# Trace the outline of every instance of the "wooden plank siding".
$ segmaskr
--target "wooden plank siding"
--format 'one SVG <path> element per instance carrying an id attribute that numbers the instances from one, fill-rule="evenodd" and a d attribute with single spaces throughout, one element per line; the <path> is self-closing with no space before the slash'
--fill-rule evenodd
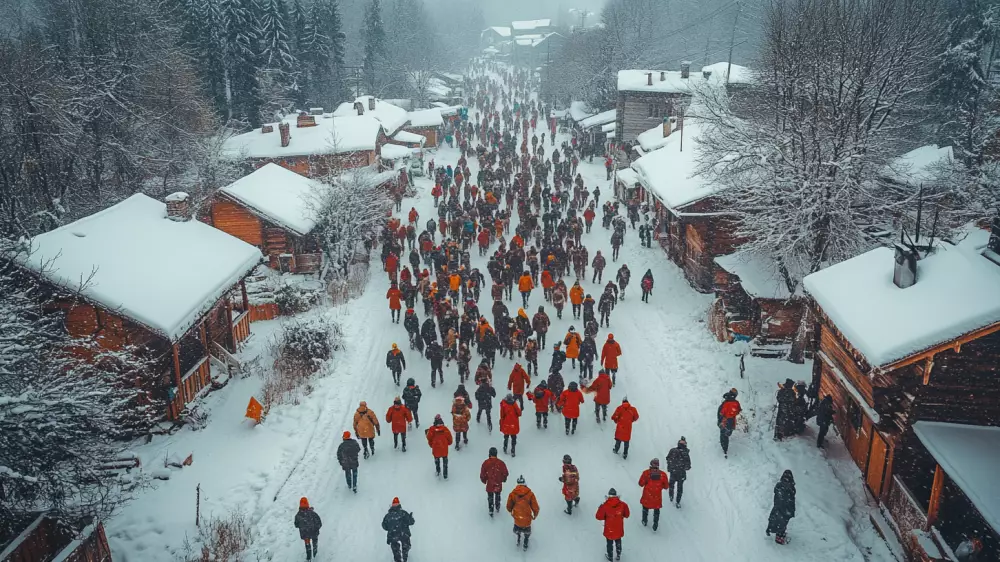
<path id="1" fill-rule="evenodd" d="M 238 346 L 239 345 L 250 337 L 250 333 L 251 315 L 249 311 L 244 311 L 234 318 L 232 326 L 234 340 Z"/>
<path id="2" fill-rule="evenodd" d="M 219 196 L 212 201 L 212 225 L 217 228 L 249 244 L 262 248 L 264 243 L 263 225 L 261 219 L 239 204 L 227 198 Z"/>
<path id="3" fill-rule="evenodd" d="M 671 93 L 639 92 L 623 91 L 618 93 L 616 108 L 616 142 L 635 143 L 638 135 L 658 125 L 662 125 L 664 117 L 674 116 L 686 106 L 690 97 L 682 94 Z M 654 73 L 653 79 L 654 83 L 660 79 L 658 73 Z"/>
<path id="4" fill-rule="evenodd" d="M 295 156 L 276 158 L 253 158 L 249 160 L 254 169 L 259 168 L 269 163 L 274 163 L 309 178 L 316 178 L 343 170 L 364 167 L 374 164 L 378 158 L 377 150 L 373 151 L 366 150 L 333 155 Z M 385 136 L 382 134 L 382 141 L 378 146 L 385 144 Z"/>

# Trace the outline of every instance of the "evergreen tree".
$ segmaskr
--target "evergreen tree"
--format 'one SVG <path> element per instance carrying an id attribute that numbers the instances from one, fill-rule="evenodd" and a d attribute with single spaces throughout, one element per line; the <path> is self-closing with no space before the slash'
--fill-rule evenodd
<path id="1" fill-rule="evenodd" d="M 383 79 L 380 75 L 383 71 L 387 53 L 386 42 L 386 34 L 382 19 L 381 0 L 371 0 L 366 10 L 365 17 L 364 41 L 363 74 L 364 84 L 369 95 L 379 95 Z"/>
<path id="2" fill-rule="evenodd" d="M 290 71 L 294 66 L 295 59 L 292 53 L 291 46 L 286 28 L 287 9 L 283 0 L 266 0 L 266 4 L 264 9 L 259 31 L 261 48 L 260 59 L 264 69 L 274 69 L 286 71 Z"/>
<path id="3" fill-rule="evenodd" d="M 259 126 L 261 105 L 258 79 L 260 42 L 255 19 L 257 8 L 253 0 L 224 0 L 221 9 L 225 29 L 224 44 L 225 64 L 230 118 L 245 121 L 254 127 Z"/>

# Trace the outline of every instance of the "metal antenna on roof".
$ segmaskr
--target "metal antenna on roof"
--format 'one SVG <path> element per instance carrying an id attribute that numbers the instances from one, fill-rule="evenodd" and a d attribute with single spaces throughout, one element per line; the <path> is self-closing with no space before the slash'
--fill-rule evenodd
<path id="1" fill-rule="evenodd" d="M 933 243 L 936 233 L 936 228 L 938 221 L 939 213 L 940 209 L 940 205 L 935 205 L 935 211 L 933 220 L 932 225 L 932 229 L 929 241 L 927 247 L 928 255 L 932 249 Z"/>
<path id="2" fill-rule="evenodd" d="M 922 184 L 918 192 L 918 205 L 916 221 L 916 231 L 915 236 L 914 243 L 919 243 L 922 217 L 922 207 L 923 199 L 922 195 L 923 191 Z"/>

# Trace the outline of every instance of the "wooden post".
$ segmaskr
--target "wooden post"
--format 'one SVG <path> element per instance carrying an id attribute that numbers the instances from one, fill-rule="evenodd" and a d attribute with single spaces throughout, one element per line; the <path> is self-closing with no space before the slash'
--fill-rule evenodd
<path id="1" fill-rule="evenodd" d="M 224 301 L 227 325 L 227 342 L 229 345 L 229 352 L 236 353 L 236 345 L 233 324 L 232 304 L 228 292 L 224 297 Z"/>
<path id="2" fill-rule="evenodd" d="M 927 528 L 924 530 L 930 530 L 931 527 L 936 524 L 939 512 L 941 500 L 941 496 L 944 482 L 944 473 L 940 465 L 936 465 L 927 515 Z"/>
<path id="3" fill-rule="evenodd" d="M 178 394 L 181 396 L 182 404 L 186 404 L 187 402 L 181 378 L 181 371 L 179 353 L 179 343 L 174 343 L 172 347 L 174 367 L 175 371 L 175 378 Z M 179 411 L 175 414 L 180 415 Z"/>
<path id="4" fill-rule="evenodd" d="M 249 312 L 249 304 L 248 295 L 245 283 L 245 279 L 242 279 L 240 282 L 243 310 L 245 312 Z"/>
<path id="5" fill-rule="evenodd" d="M 200 335 L 204 350 L 205 357 L 208 358 L 210 355 L 210 350 L 208 341 L 206 325 L 206 321 L 203 320 L 200 326 Z M 199 381 L 201 386 L 205 386 L 206 382 L 201 374 L 199 374 Z M 210 367 L 209 370 L 210 373 Z"/>
<path id="6" fill-rule="evenodd" d="M 196 487 L 196 527 L 200 527 L 200 482 Z"/>

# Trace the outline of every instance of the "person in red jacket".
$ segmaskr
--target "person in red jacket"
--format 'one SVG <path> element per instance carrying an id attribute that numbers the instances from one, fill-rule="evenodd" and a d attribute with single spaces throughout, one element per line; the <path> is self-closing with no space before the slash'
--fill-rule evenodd
<path id="1" fill-rule="evenodd" d="M 384 269 L 388 274 L 390 282 L 395 283 L 397 278 L 397 271 L 399 263 L 399 259 L 395 252 L 390 252 L 385 261 Z"/>
<path id="2" fill-rule="evenodd" d="M 438 207 L 439 199 L 443 195 L 443 190 L 440 184 L 436 184 L 432 189 L 431 194 L 434 199 L 434 208 Z"/>
<path id="3" fill-rule="evenodd" d="M 622 354 L 621 348 L 618 342 L 614 340 L 614 335 L 609 333 L 607 340 L 602 348 L 601 355 L 601 364 L 605 369 L 611 373 L 612 379 L 612 383 L 616 384 L 616 376 L 618 368 L 618 359 Z"/>
<path id="4" fill-rule="evenodd" d="M 511 391 L 519 403 L 520 408 L 523 409 L 524 405 L 524 400 L 523 396 L 526 388 L 531 382 L 529 375 L 519 363 L 516 363 L 509 377 L 507 389 Z"/>
<path id="5" fill-rule="evenodd" d="M 486 487 L 489 513 L 490 517 L 494 517 L 494 512 L 500 512 L 502 485 L 507 480 L 509 473 L 506 465 L 502 460 L 498 458 L 498 453 L 495 447 L 489 448 L 489 458 L 482 465 L 480 473 L 480 480 Z"/>
<path id="6" fill-rule="evenodd" d="M 596 422 L 601 423 L 603 413 L 603 420 L 607 422 L 607 408 L 610 403 L 611 395 L 612 382 L 606 370 L 601 369 L 597 378 L 591 383 L 589 387 L 585 387 L 587 392 L 595 394 L 594 401 Z"/>
<path id="7" fill-rule="evenodd" d="M 504 438 L 504 442 L 503 449 L 505 453 L 508 451 L 508 442 L 510 442 L 510 452 L 512 457 L 516 457 L 516 452 L 517 436 L 519 433 L 519 418 L 522 412 L 521 408 L 516 403 L 512 394 L 508 394 L 506 398 L 501 402 L 500 409 L 500 428 Z"/>
<path id="8" fill-rule="evenodd" d="M 419 214 L 416 210 L 415 207 L 411 207 L 410 212 L 409 210 L 408 217 L 409 223 L 415 225 L 419 219 Z"/>
<path id="9" fill-rule="evenodd" d="M 637 411 L 628 401 L 627 397 L 622 399 L 622 404 L 616 409 L 612 416 L 612 420 L 616 425 L 614 453 L 617 454 L 622 443 L 624 443 L 623 459 L 627 459 L 632 430 L 633 423 L 639 419 L 639 415 Z"/>
<path id="10" fill-rule="evenodd" d="M 442 473 L 442 463 L 444 480 L 448 478 L 448 453 L 453 441 L 452 433 L 444 424 L 442 417 L 439 413 L 434 419 L 433 425 L 427 429 L 425 433 L 428 443 L 431 448 L 435 463 L 436 473 L 439 477 Z"/>
<path id="11" fill-rule="evenodd" d="M 596 514 L 596 519 L 604 522 L 604 536 L 606 540 L 606 560 L 612 561 L 612 547 L 614 546 L 616 553 L 616 558 L 620 561 L 622 549 L 622 538 L 624 534 L 624 519 L 630 517 L 630 511 L 627 503 L 619 499 L 615 488 L 610 488 L 607 499 L 599 508 Z"/>
<path id="12" fill-rule="evenodd" d="M 394 400 L 393 406 L 389 408 L 385 417 L 385 421 L 390 424 L 393 435 L 394 443 L 394 449 L 398 447 L 398 442 L 401 437 L 402 443 L 402 452 L 406 452 L 406 435 L 408 424 L 414 420 L 411 412 L 406 406 L 402 404 L 401 398 L 397 396 Z"/>
<path id="13" fill-rule="evenodd" d="M 578 506 L 580 502 L 579 478 L 580 480 L 579 472 L 576 466 L 572 464 L 572 458 L 568 454 L 563 456 L 562 476 L 558 480 L 563 484 L 562 491 L 568 507 L 563 512 L 571 516 L 574 505 Z"/>
<path id="14" fill-rule="evenodd" d="M 556 406 L 563 414 L 565 421 L 565 431 L 568 436 L 571 432 L 571 426 L 573 435 L 576 429 L 580 411 L 580 406 L 584 401 L 584 396 L 579 390 L 576 381 L 571 381 L 566 390 L 562 392 Z"/>
<path id="15" fill-rule="evenodd" d="M 401 292 L 395 282 L 392 282 L 390 287 L 386 295 L 386 299 L 388 299 L 392 322 L 398 324 L 399 322 L 401 311 Z"/>
<path id="16" fill-rule="evenodd" d="M 728 458 L 729 439 L 735 429 L 736 423 L 736 418 L 741 412 L 741 405 L 736 399 L 738 392 L 736 388 L 732 388 L 731 390 L 723 395 L 723 402 L 721 403 L 717 413 L 717 419 L 720 430 L 720 444 L 724 453 L 724 457 Z"/>
<path id="17" fill-rule="evenodd" d="M 667 474 L 659 469 L 660 463 L 658 458 L 655 458 L 650 461 L 650 467 L 641 474 L 638 485 L 644 489 L 641 498 L 640 503 L 642 507 L 642 517 L 641 521 L 643 526 L 647 526 L 648 516 L 649 509 L 653 509 L 653 521 L 652 530 L 657 532 L 660 513 L 662 506 L 662 491 L 669 486 Z"/>
<path id="18" fill-rule="evenodd" d="M 553 394 L 549 389 L 546 381 L 542 380 L 532 393 L 528 394 L 528 400 L 534 402 L 536 418 L 536 428 L 540 429 L 547 428 L 547 421 L 550 404 L 553 399 Z"/>

